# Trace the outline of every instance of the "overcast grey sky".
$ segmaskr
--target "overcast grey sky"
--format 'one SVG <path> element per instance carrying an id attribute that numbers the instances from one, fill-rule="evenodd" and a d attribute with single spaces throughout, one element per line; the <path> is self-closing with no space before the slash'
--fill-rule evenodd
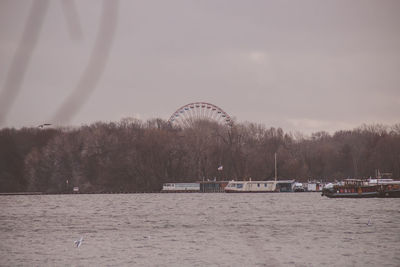
<path id="1" fill-rule="evenodd" d="M 179 107 L 190 102 L 205 101 L 219 106 L 238 121 L 249 121 L 306 133 L 324 130 L 352 129 L 363 123 L 378 123 L 391 124 L 400 122 L 400 1 L 375 0 L 343 1 L 220 1 L 216 0 L 202 1 L 120 1 L 117 7 L 115 22 L 102 32 L 111 38 L 109 46 L 96 44 L 103 9 L 101 1 L 75 1 L 76 14 L 68 15 L 68 2 L 49 1 L 42 17 L 42 26 L 34 47 L 18 92 L 1 127 L 13 127 L 34 126 L 53 120 L 55 115 L 77 87 L 86 85 L 82 76 L 90 65 L 98 68 L 100 74 L 91 91 L 82 94 L 82 109 L 75 108 L 75 115 L 68 125 L 78 125 L 99 121 L 118 121 L 124 117 L 137 117 L 143 119 L 158 117 L 166 119 Z M 6 90 L 6 81 L 22 38 L 33 1 L 0 0 L 0 90 Z M 98 54 L 107 51 L 103 60 L 98 61 Z M 22 46 L 20 52 L 28 49 Z"/>

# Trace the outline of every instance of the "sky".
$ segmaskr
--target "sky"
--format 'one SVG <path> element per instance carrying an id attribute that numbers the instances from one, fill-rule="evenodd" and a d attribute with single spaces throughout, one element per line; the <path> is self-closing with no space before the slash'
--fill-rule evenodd
<path id="1" fill-rule="evenodd" d="M 59 126 L 88 124 L 98 121 L 118 121 L 128 116 L 141 119 L 160 118 L 167 120 L 176 109 L 190 102 L 204 101 L 217 105 L 239 122 L 252 122 L 264 124 L 268 127 L 280 127 L 287 131 L 306 133 L 352 129 L 364 123 L 396 124 L 400 122 L 400 0 L 305 1 L 208 0 L 130 1 L 0 0 L 0 127 L 32 127 L 49 122 Z"/>

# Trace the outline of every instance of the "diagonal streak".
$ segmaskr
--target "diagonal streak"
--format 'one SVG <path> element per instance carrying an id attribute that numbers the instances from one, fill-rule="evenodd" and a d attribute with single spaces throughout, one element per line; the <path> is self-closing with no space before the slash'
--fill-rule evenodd
<path id="1" fill-rule="evenodd" d="M 111 1 L 107 0 L 103 0 L 102 7 L 102 12 L 99 30 L 97 34 L 95 44 L 90 57 L 89 62 L 81 77 L 75 89 L 63 103 L 56 113 L 52 120 L 51 120 L 53 124 L 66 124 L 75 116 L 90 97 L 97 85 L 103 73 L 109 56 L 114 36 L 117 23 L 118 11 L 118 1 L 116 0 Z"/>
<path id="2" fill-rule="evenodd" d="M 0 126 L 4 123 L 11 108 L 21 89 L 21 86 L 33 53 L 38 41 L 39 36 L 47 10 L 49 2 L 48 0 L 37 0 L 32 2 L 32 3 L 22 36 L 15 53 L 6 77 L 3 89 L 0 93 Z"/>
<path id="3" fill-rule="evenodd" d="M 70 33 L 70 38 L 74 40 L 81 40 L 83 36 L 78 13 L 75 2 L 74 0 L 63 0 L 61 1 L 63 9 L 62 8 L 66 21 L 68 27 L 69 35 Z"/>

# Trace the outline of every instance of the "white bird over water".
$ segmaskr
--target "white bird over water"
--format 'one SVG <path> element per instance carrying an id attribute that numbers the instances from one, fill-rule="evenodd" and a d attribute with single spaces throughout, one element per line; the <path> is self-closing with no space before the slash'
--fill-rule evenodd
<path id="1" fill-rule="evenodd" d="M 78 240 L 74 241 L 75 246 L 78 248 L 80 247 L 83 241 L 83 237 L 82 237 Z"/>

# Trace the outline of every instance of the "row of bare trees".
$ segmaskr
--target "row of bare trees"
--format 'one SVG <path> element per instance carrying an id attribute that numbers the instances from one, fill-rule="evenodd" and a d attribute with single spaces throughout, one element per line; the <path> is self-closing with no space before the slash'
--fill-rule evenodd
<path id="1" fill-rule="evenodd" d="M 310 137 L 295 136 L 282 130 L 251 123 L 238 123 L 230 127 L 207 121 L 196 121 L 191 127 L 181 128 L 171 127 L 166 121 L 159 119 L 150 120 L 145 122 L 132 119 L 124 119 L 117 123 L 96 123 L 91 125 L 68 129 L 46 129 L 24 128 L 19 130 L 11 129 L 0 129 L 0 192 L 37 191 L 51 193 L 71 192 L 73 187 L 79 186 L 81 192 L 144 192 L 159 191 L 164 182 L 190 182 L 211 179 L 221 180 L 240 179 L 267 180 L 274 176 L 274 154 L 277 153 L 278 178 L 305 181 L 312 179 L 331 181 L 336 179 L 368 177 L 374 176 L 376 168 L 386 172 L 391 172 L 395 178 L 400 176 L 400 123 L 390 127 L 379 125 L 365 125 L 351 131 L 339 131 L 331 135 L 325 132 L 315 133 Z M 223 170 L 218 170 L 218 166 L 223 166 Z"/>

